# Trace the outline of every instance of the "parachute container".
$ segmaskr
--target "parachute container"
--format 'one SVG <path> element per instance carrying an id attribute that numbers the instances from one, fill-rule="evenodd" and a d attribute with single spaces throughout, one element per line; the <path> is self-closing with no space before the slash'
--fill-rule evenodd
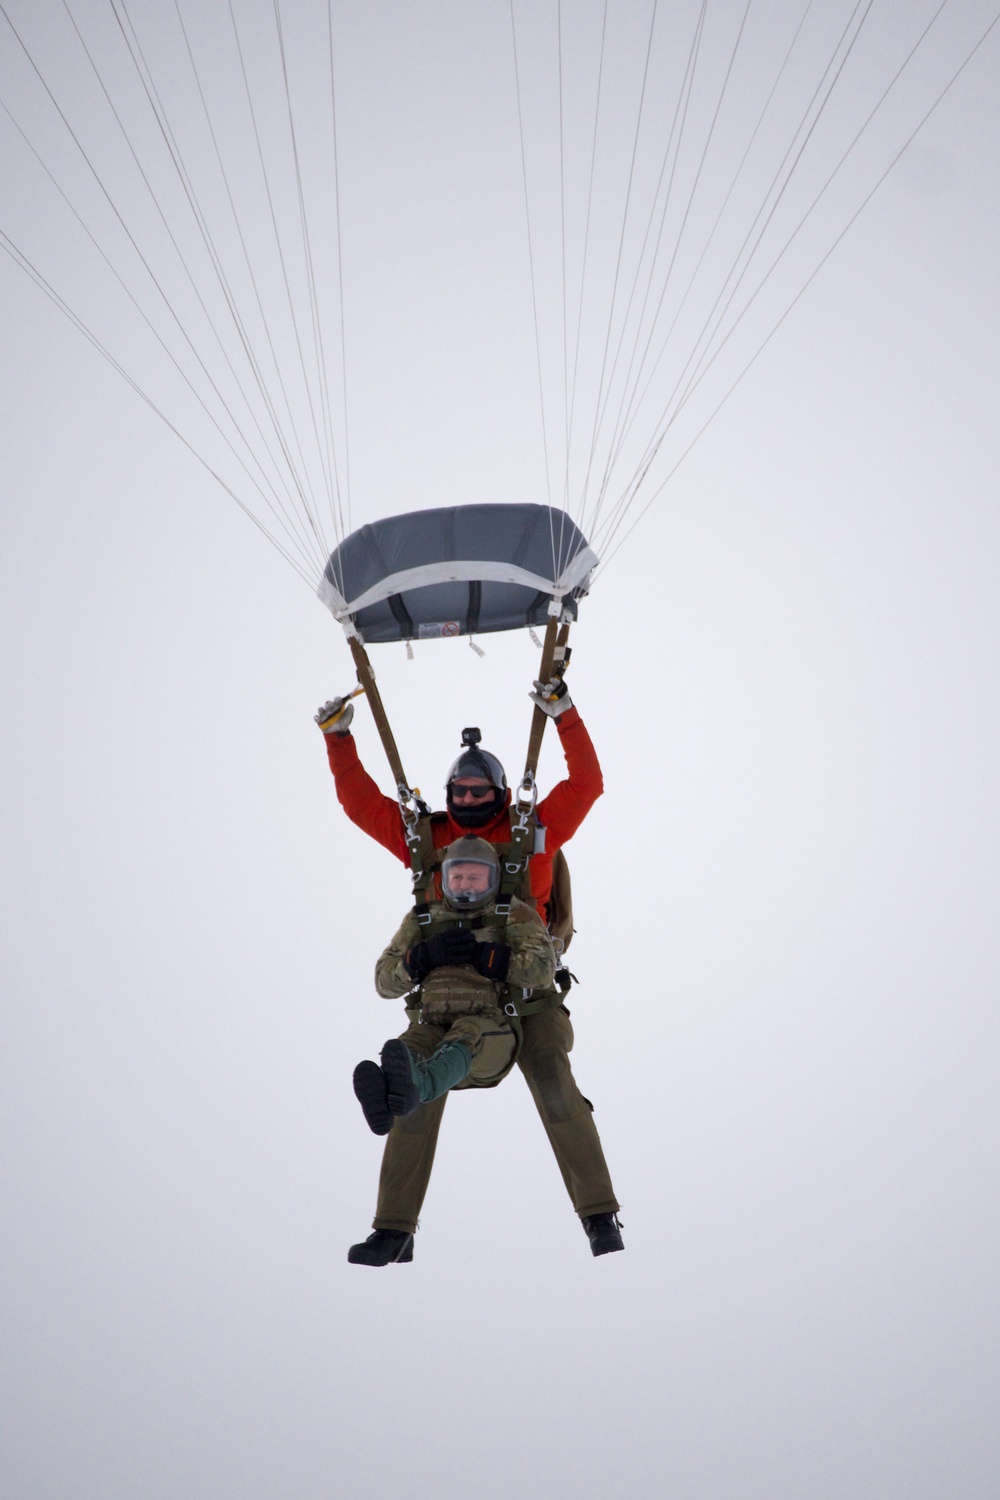
<path id="1" fill-rule="evenodd" d="M 425 510 L 375 521 L 350 534 L 331 554 L 317 593 L 345 629 L 368 643 L 480 634 L 545 624 L 553 612 L 568 620 L 576 620 L 578 600 L 585 595 L 598 558 L 568 514 L 550 506 L 526 504 L 476 504 Z"/>

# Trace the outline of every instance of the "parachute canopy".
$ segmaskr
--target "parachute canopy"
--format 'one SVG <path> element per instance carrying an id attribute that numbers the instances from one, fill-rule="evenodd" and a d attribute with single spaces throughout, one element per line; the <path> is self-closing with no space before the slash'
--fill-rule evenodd
<path id="1" fill-rule="evenodd" d="M 473 504 L 420 511 L 375 521 L 350 534 L 330 555 L 318 595 L 342 624 L 370 643 L 487 633 L 546 623 L 552 600 L 561 605 L 564 618 L 575 619 L 577 602 L 587 591 L 590 577 L 599 560 L 567 513 L 549 506 L 526 504 Z"/>

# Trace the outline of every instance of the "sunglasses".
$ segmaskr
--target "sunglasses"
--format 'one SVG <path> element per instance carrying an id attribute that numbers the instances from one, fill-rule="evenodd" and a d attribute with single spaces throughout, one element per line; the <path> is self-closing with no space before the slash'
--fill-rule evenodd
<path id="1" fill-rule="evenodd" d="M 491 786 L 470 785 L 455 782 L 450 785 L 450 796 L 453 801 L 485 801 L 491 799 L 495 794 L 495 788 Z"/>

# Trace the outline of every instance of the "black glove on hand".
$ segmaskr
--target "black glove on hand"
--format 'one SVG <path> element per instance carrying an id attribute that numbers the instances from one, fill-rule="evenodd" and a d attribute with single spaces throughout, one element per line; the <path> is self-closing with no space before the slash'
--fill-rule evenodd
<path id="1" fill-rule="evenodd" d="M 478 972 L 487 978 L 501 982 L 507 979 L 511 958 L 510 946 L 489 942 L 475 944 L 476 950 L 471 959 Z"/>
<path id="2" fill-rule="evenodd" d="M 435 967 L 452 966 L 477 962 L 477 950 L 480 946 L 469 929 L 454 928 L 446 931 L 427 941 L 416 944 L 405 956 L 404 965 L 413 979 L 420 983 Z"/>

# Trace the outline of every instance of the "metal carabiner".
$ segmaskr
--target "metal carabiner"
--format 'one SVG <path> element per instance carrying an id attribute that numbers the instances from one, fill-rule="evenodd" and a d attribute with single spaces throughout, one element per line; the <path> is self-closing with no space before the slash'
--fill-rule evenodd
<path id="1" fill-rule="evenodd" d="M 419 817 L 419 810 L 416 803 L 417 793 L 401 782 L 396 789 L 397 798 L 408 842 L 414 842 L 410 835 L 416 827 Z"/>
<path id="2" fill-rule="evenodd" d="M 528 819 L 533 815 L 537 799 L 537 788 L 533 773 L 527 770 L 518 788 L 512 811 L 516 816 L 516 828 L 521 831 L 527 831 L 529 824 Z"/>

